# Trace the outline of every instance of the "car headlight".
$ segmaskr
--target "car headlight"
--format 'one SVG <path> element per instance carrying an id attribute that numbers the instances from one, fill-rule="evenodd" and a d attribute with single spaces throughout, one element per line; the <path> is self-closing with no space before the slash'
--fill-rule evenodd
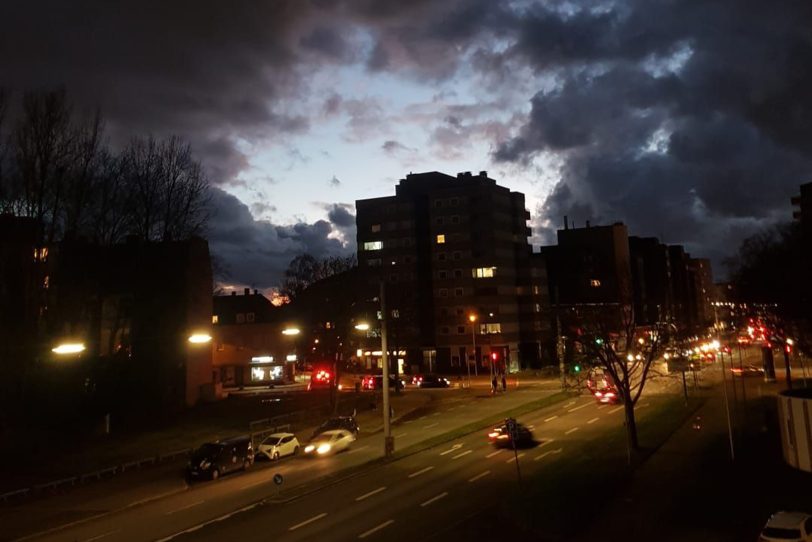
<path id="1" fill-rule="evenodd" d="M 328 444 L 321 444 L 317 449 L 317 453 L 321 454 L 325 454 L 329 452 L 331 450 L 331 446 Z"/>
<path id="2" fill-rule="evenodd" d="M 205 470 L 209 468 L 211 465 L 210 461 L 206 460 L 204 460 L 200 462 L 199 466 L 201 470 Z"/>
<path id="3" fill-rule="evenodd" d="M 313 445 L 307 445 L 304 450 L 307 453 L 311 453 L 315 448 L 315 446 Z"/>

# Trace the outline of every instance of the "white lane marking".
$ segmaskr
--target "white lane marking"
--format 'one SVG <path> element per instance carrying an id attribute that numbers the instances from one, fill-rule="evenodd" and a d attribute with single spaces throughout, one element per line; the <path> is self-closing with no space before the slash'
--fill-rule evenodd
<path id="1" fill-rule="evenodd" d="M 327 516 L 327 513 L 322 513 L 308 519 L 304 521 L 294 525 L 289 528 L 289 531 L 293 531 L 299 528 L 307 525 L 311 523 L 319 520 Z"/>
<path id="2" fill-rule="evenodd" d="M 403 432 L 394 436 L 397 438 L 401 438 L 404 437 L 409 433 L 405 432 Z"/>
<path id="3" fill-rule="evenodd" d="M 466 451 L 456 455 L 452 456 L 452 459 L 455 460 L 465 456 L 472 453 L 472 450 L 468 450 Z"/>
<path id="4" fill-rule="evenodd" d="M 167 496 L 172 495 L 178 493 L 178 489 L 174 489 L 169 491 L 148 497 L 131 503 L 126 506 L 126 508 L 134 507 L 143 504 L 145 504 L 152 501 L 161 499 Z M 66 524 L 61 527 L 62 529 L 74 524 Z M 46 531 L 42 533 L 38 533 L 38 535 L 42 535 L 47 533 L 51 531 Z"/>
<path id="5" fill-rule="evenodd" d="M 600 410 L 608 407 L 608 404 L 605 404 L 598 406 L 597 409 Z"/>
<path id="6" fill-rule="evenodd" d="M 87 539 L 83 542 L 90 542 L 101 539 L 121 531 L 119 530 L 121 529 L 117 529 L 100 535 L 98 535 Z"/>
<path id="7" fill-rule="evenodd" d="M 199 505 L 204 503 L 205 501 L 201 500 L 201 501 L 194 502 L 173 510 L 166 512 L 165 515 L 169 515 L 188 509 Z"/>
<path id="8" fill-rule="evenodd" d="M 435 427 L 439 425 L 439 423 L 433 423 L 423 427 L 425 428 L 423 429 L 429 429 Z"/>
<path id="9" fill-rule="evenodd" d="M 263 502 L 261 500 L 228 513 L 177 532 L 157 540 L 156 542 L 167 542 L 177 537 L 197 531 L 209 525 L 221 522 L 234 516 L 256 508 Z"/>
<path id="10" fill-rule="evenodd" d="M 600 419 L 599 417 L 595 417 L 587 422 L 587 424 L 591 424 L 599 420 Z"/>
<path id="11" fill-rule="evenodd" d="M 574 428 L 568 430 L 563 434 L 567 435 L 570 434 L 579 430 L 579 427 L 574 427 Z"/>
<path id="12" fill-rule="evenodd" d="M 407 420 L 402 423 L 407 424 L 414 422 L 413 421 L 415 420 Z"/>
<path id="13" fill-rule="evenodd" d="M 527 428 L 531 430 L 535 429 L 535 425 L 528 425 Z"/>
<path id="14" fill-rule="evenodd" d="M 386 486 L 381 486 L 381 487 L 360 496 L 355 499 L 357 501 L 361 501 L 367 498 L 383 491 L 387 489 Z"/>
<path id="15" fill-rule="evenodd" d="M 545 452 L 541 454 L 534 458 L 534 461 L 538 461 L 549 455 L 553 455 L 562 453 L 563 448 L 558 448 L 558 449 Z"/>
<path id="16" fill-rule="evenodd" d="M 458 443 L 453 445 L 450 449 L 444 451 L 439 454 L 440 456 L 444 456 L 457 450 L 462 447 L 463 447 L 463 444 Z"/>
<path id="17" fill-rule="evenodd" d="M 539 448 L 543 447 L 553 442 L 555 440 L 551 438 L 541 443 L 538 447 Z"/>
<path id="18" fill-rule="evenodd" d="M 609 413 L 613 413 L 623 409 L 624 407 L 622 406 L 620 406 L 611 410 L 609 410 Z"/>
<path id="19" fill-rule="evenodd" d="M 485 471 L 469 479 L 468 482 L 474 482 L 484 477 L 489 475 L 491 473 L 490 469 Z"/>
<path id="20" fill-rule="evenodd" d="M 422 474 L 430 471 L 434 469 L 434 466 L 430 466 L 415 472 L 408 475 L 408 478 L 413 478 Z"/>
<path id="21" fill-rule="evenodd" d="M 544 422 L 549 422 L 559 417 L 556 415 L 550 417 L 545 419 Z"/>
<path id="22" fill-rule="evenodd" d="M 349 454 L 354 453 L 369 447 L 368 445 L 364 445 L 359 447 L 353 448 L 347 452 Z"/>
<path id="23" fill-rule="evenodd" d="M 448 495 L 447 491 L 442 493 L 420 504 L 421 507 L 424 507 L 443 498 Z"/>
<path id="24" fill-rule="evenodd" d="M 385 528 L 394 523 L 394 519 L 391 519 L 369 530 L 362 533 L 357 537 L 360 539 L 362 539 L 380 530 Z"/>
<path id="25" fill-rule="evenodd" d="M 568 410 L 569 413 L 571 413 L 586 407 L 589 406 L 590 406 L 591 403 L 586 403 L 582 405 Z"/>
<path id="26" fill-rule="evenodd" d="M 486 458 L 490 458 L 501 453 L 503 450 L 499 449 L 501 450 L 497 450 L 485 456 Z"/>
<path id="27" fill-rule="evenodd" d="M 441 415 L 441 412 L 437 411 L 439 412 L 436 412 L 430 415 L 433 416 L 437 416 Z"/>
<path id="28" fill-rule="evenodd" d="M 571 401 L 567 403 L 562 407 L 565 408 L 566 408 L 575 404 L 576 404 L 576 401 Z"/>
<path id="29" fill-rule="evenodd" d="M 426 419 L 427 416 L 424 415 L 424 416 L 419 417 L 418 420 L 421 420 Z"/>
<path id="30" fill-rule="evenodd" d="M 515 461 L 525 456 L 525 453 L 520 453 L 504 462 L 506 463 L 510 463 Z"/>

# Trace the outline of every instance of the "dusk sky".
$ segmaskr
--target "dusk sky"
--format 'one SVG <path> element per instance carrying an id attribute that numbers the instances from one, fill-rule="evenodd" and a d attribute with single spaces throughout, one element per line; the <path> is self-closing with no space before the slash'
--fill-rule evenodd
<path id="1" fill-rule="evenodd" d="M 552 242 L 565 214 L 578 225 L 626 221 L 631 233 L 683 244 L 695 256 L 712 257 L 717 278 L 725 274 L 720 261 L 734 252 L 743 238 L 774 222 L 792 218 L 789 199 L 812 174 L 812 2 L 747 0 L 495 1 L 296 0 L 263 2 L 113 2 L 99 1 L 6 3 L 0 10 L 0 85 L 16 91 L 64 86 L 79 111 L 102 110 L 111 144 L 120 146 L 135 134 L 178 135 L 190 141 L 213 183 L 212 216 L 207 232 L 212 251 L 231 271 L 227 283 L 267 289 L 276 285 L 292 256 L 306 251 L 320 257 L 355 251 L 354 200 L 393 194 L 396 181 L 412 171 L 486 171 L 502 185 L 526 194 L 536 245 Z"/>

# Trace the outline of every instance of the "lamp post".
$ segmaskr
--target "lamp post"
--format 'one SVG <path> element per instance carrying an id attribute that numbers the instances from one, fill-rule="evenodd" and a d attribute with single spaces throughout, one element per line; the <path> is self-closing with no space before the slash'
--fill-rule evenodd
<path id="1" fill-rule="evenodd" d="M 389 386 L 389 367 L 387 337 L 387 316 L 385 300 L 385 282 L 381 279 L 380 286 L 381 329 L 382 366 L 383 394 L 383 411 L 384 433 L 384 455 L 388 457 L 394 452 L 394 438 L 391 434 Z"/>
<path id="2" fill-rule="evenodd" d="M 475 372 L 475 376 L 478 376 L 477 360 L 476 353 L 476 336 L 475 332 L 476 328 L 477 315 L 472 313 L 468 318 L 471 324 L 472 334 L 472 343 L 473 357 Z M 470 386 L 470 368 L 469 370 L 469 388 Z"/>

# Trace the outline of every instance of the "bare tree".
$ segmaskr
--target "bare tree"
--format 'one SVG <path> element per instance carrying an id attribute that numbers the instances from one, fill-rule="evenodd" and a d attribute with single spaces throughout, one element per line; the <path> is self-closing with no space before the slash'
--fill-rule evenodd
<path id="1" fill-rule="evenodd" d="M 292 300 L 294 299 L 312 284 L 329 277 L 349 270 L 358 265 L 354 254 L 346 257 L 335 256 L 322 259 L 318 259 L 310 254 L 302 254 L 295 257 L 291 262 L 285 272 L 283 284 L 280 289 L 280 293 Z"/>
<path id="2" fill-rule="evenodd" d="M 630 450 L 639 451 L 639 445 L 635 415 L 635 406 L 640 398 L 650 372 L 652 363 L 662 351 L 667 341 L 668 326 L 661 324 L 643 327 L 635 324 L 633 308 L 625 304 L 601 304 L 599 305 L 574 305 L 567 311 L 565 319 L 572 335 L 573 341 L 589 362 L 599 365 L 611 376 L 623 401 L 628 445 Z"/>

